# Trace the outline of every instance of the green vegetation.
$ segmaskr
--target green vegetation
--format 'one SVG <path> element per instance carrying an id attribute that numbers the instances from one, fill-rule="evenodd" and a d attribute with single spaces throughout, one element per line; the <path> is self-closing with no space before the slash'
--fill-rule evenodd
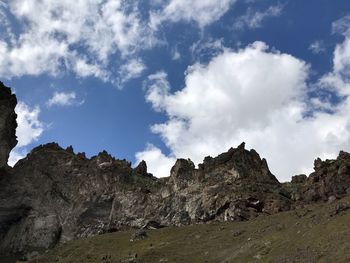
<path id="1" fill-rule="evenodd" d="M 285 212 L 270 216 L 261 216 L 253 220 L 245 222 L 237 222 L 194 225 L 182 227 L 170 227 L 157 230 L 147 230 L 148 239 L 130 242 L 132 234 L 136 231 L 129 231 L 106 234 L 90 238 L 73 241 L 59 246 L 33 261 L 39 263 L 50 262 L 69 263 L 82 262 L 86 263 L 99 262 L 103 263 L 126 262 L 350 262 L 350 197 L 330 203 L 319 203 L 292 211 Z"/>

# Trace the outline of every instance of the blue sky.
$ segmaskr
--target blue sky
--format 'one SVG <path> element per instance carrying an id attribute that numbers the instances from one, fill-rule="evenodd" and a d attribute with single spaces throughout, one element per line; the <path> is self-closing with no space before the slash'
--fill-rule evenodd
<path id="1" fill-rule="evenodd" d="M 105 150 L 120 159 L 128 159 L 135 164 L 143 158 L 147 161 L 150 171 L 157 176 L 167 176 L 176 158 L 191 158 L 197 164 L 206 156 L 220 153 L 245 141 L 248 148 L 255 148 L 268 162 L 273 173 L 283 181 L 298 173 L 310 173 L 315 157 L 335 158 L 340 150 L 350 151 L 350 45 L 350 3 L 346 0 L 278 0 L 193 0 L 147 0 L 132 1 L 92 0 L 87 1 L 15 0 L 7 1 L 1 0 L 0 5 L 0 79 L 14 90 L 20 102 L 17 108 L 19 127 L 17 134 L 20 142 L 11 154 L 11 164 L 22 158 L 35 146 L 54 141 L 63 146 L 73 145 L 76 152 L 86 152 L 89 157 Z"/>

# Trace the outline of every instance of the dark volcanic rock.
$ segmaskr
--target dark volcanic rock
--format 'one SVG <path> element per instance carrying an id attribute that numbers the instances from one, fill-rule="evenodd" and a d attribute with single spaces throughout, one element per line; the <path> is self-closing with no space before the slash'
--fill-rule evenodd
<path id="1" fill-rule="evenodd" d="M 14 110 L 16 106 L 17 102 L 16 96 L 12 94 L 10 88 L 6 87 L 1 81 L 0 84 L 0 168 L 5 166 L 7 163 L 10 151 L 16 146 L 17 142 L 15 133 L 17 125 L 16 120 L 17 115 Z"/>

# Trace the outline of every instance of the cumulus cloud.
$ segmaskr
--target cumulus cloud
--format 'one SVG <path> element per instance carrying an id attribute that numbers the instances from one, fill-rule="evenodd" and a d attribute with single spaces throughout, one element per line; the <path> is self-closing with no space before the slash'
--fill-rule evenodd
<path id="1" fill-rule="evenodd" d="M 233 25 L 234 30 L 235 29 L 242 30 L 246 28 L 253 29 L 260 28 L 265 20 L 270 17 L 275 17 L 281 15 L 283 8 L 283 6 L 279 4 L 280 5 L 271 6 L 265 10 L 263 11 L 258 11 L 250 7 L 249 7 L 247 11 L 244 15 L 237 18 Z"/>
<path id="2" fill-rule="evenodd" d="M 32 108 L 23 102 L 19 102 L 17 105 L 15 110 L 17 115 L 17 120 L 18 126 L 16 131 L 17 139 L 18 137 L 18 142 L 17 146 L 20 147 L 25 146 L 37 140 L 42 133 L 44 129 L 44 125 L 39 119 L 40 109 L 38 105 Z"/>
<path id="3" fill-rule="evenodd" d="M 8 165 L 12 167 L 20 160 L 26 157 L 27 153 L 27 150 L 23 148 L 16 148 L 11 151 L 8 162 Z"/>
<path id="4" fill-rule="evenodd" d="M 83 101 L 79 101 L 78 102 L 77 97 L 75 92 L 54 92 L 53 96 L 46 102 L 46 104 L 48 107 L 57 106 L 66 106 L 77 105 L 81 105 L 85 102 Z"/>
<path id="5" fill-rule="evenodd" d="M 152 81 L 145 96 L 155 110 L 162 111 L 169 117 L 166 122 L 153 125 L 152 132 L 159 134 L 171 152 L 170 158 L 189 157 L 197 163 L 202 161 L 206 155 L 216 155 L 232 146 L 236 146 L 244 140 L 248 148 L 254 148 L 267 159 L 271 169 L 281 181 L 289 180 L 294 174 L 311 172 L 314 157 L 328 158 L 336 156 L 340 149 L 348 149 L 350 145 L 350 100 L 346 98 L 341 104 L 328 103 L 325 107 L 331 107 L 333 111 L 325 111 L 322 100 L 317 101 L 320 104 L 317 111 L 307 96 L 307 81 L 310 68 L 305 62 L 287 54 L 269 50 L 265 43 L 257 42 L 237 51 L 226 50 L 211 60 L 207 65 L 196 64 L 188 69 L 185 79 L 185 86 L 182 90 L 172 93 L 164 71 L 149 77 Z M 332 83 L 333 90 L 346 94 L 345 89 L 349 92 L 349 87 L 339 70 L 344 73 L 350 64 L 346 58 L 350 53 L 350 45 L 347 40 L 336 48 L 334 55 L 334 69 Z M 141 153 L 146 161 L 149 148 Z M 158 160 L 158 164 L 164 167 L 163 158 Z M 337 81 L 339 85 L 335 90 L 333 83 Z M 173 163 L 167 167 L 168 174 Z M 158 176 L 157 170 L 150 170 Z M 151 151 L 160 153 L 153 147 Z M 312 114 L 305 114 L 311 110 Z"/>
<path id="6" fill-rule="evenodd" d="M 138 163 L 142 161 L 142 160 L 146 160 L 148 169 L 150 171 L 155 175 L 159 177 L 164 177 L 169 176 L 169 166 L 170 168 L 174 164 L 176 159 L 172 157 L 165 156 L 161 151 L 160 149 L 151 144 L 149 144 L 143 152 L 138 152 L 136 155 L 136 162 Z"/>
<path id="7" fill-rule="evenodd" d="M 157 28 L 162 22 L 167 21 L 173 22 L 184 21 L 190 22 L 193 21 L 197 23 L 201 27 L 206 26 L 216 21 L 228 11 L 231 6 L 237 1 L 235 0 L 223 0 L 219 1 L 207 0 L 194 0 L 190 1 L 182 0 L 171 0 L 161 8 L 161 10 L 151 12 L 150 24 L 152 28 Z"/>
<path id="8" fill-rule="evenodd" d="M 203 27 L 217 20 L 228 11 L 230 7 L 237 0 L 225 0 L 221 1 L 205 0 L 186 1 L 182 0 L 152 1 L 149 19 L 145 18 L 139 8 L 140 1 L 106 0 L 70 1 L 66 0 L 58 1 L 14 0 L 7 3 L 1 2 L 0 9 L 0 58 L 0 76 L 5 78 L 20 77 L 24 75 L 32 75 L 49 74 L 55 76 L 59 75 L 67 71 L 75 73 L 77 77 L 85 78 L 91 76 L 119 84 L 138 76 L 145 66 L 139 59 L 139 51 L 152 47 L 160 41 L 155 38 L 160 23 L 184 21 L 194 22 Z M 175 53 L 174 59 L 179 59 L 179 54 Z M 111 60 L 118 58 L 118 64 Z M 130 65 L 137 66 L 130 69 Z"/>
<path id="9" fill-rule="evenodd" d="M 152 46 L 153 40 L 152 34 L 146 25 L 141 20 L 139 11 L 137 7 L 137 2 L 127 2 L 120 0 L 108 0 L 70 1 L 66 0 L 58 1 L 13 0 L 2 6 L 0 20 L 10 24 L 10 15 L 21 27 L 18 34 L 11 31 L 2 32 L 0 39 L 0 76 L 9 78 L 14 76 L 48 74 L 57 75 L 66 70 L 72 71 L 80 77 L 95 76 L 106 81 L 111 77 L 110 58 L 115 54 L 122 60 L 134 55 L 138 50 Z"/>
<path id="10" fill-rule="evenodd" d="M 18 160 L 23 158 L 26 155 L 27 151 L 25 147 L 30 144 L 36 141 L 44 131 L 44 125 L 39 119 L 40 109 L 38 105 L 32 108 L 23 102 L 20 101 L 17 105 L 15 110 L 17 115 L 17 122 L 18 126 L 16 130 L 17 140 L 18 138 L 18 143 L 16 147 L 12 151 L 10 155 L 9 161 L 9 165 L 14 165 Z"/>

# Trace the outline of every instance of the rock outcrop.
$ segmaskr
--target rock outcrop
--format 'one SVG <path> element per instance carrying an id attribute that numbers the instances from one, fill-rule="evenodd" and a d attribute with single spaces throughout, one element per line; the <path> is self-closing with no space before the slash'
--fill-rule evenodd
<path id="1" fill-rule="evenodd" d="M 12 170 L 10 175 L 3 178 L 0 182 L 0 211 L 6 211 L 6 216 L 1 219 L 1 224 L 4 228 L 1 232 L 0 250 L 18 252 L 51 247 L 58 242 L 120 229 L 124 227 L 137 227 L 145 223 L 143 218 L 148 218 L 151 211 L 144 208 L 156 197 L 148 194 L 156 189 L 158 182 L 154 177 L 146 177 L 134 171 L 130 163 L 124 160 L 116 160 L 104 151 L 90 159 L 85 158 L 83 154 L 73 154 L 71 147 L 64 149 L 52 143 L 34 149 L 26 158 L 18 162 Z"/>
<path id="2" fill-rule="evenodd" d="M 16 106 L 17 102 L 16 95 L 12 94 L 10 88 L 6 87 L 0 80 L 0 168 L 6 166 L 8 159 L 10 151 L 16 146 L 17 142 L 15 133 L 17 125 L 16 120 L 16 114 L 14 110 Z"/>
<path id="3" fill-rule="evenodd" d="M 350 192 L 350 154 L 341 152 L 337 160 L 315 161 L 315 172 L 308 177 L 302 175 L 293 177 L 292 183 L 281 184 L 269 170 L 266 160 L 261 158 L 255 150 L 246 150 L 244 143 L 214 158 L 207 156 L 197 169 L 190 159 L 177 159 L 169 177 L 158 179 L 147 172 L 147 164 L 143 161 L 134 169 L 129 161 L 116 159 L 104 151 L 91 158 L 87 158 L 84 153 L 74 153 L 73 146 L 64 149 L 54 142 L 35 148 L 12 168 L 6 167 L 6 176 L 0 176 L 0 253 L 26 253 L 32 251 L 41 251 L 68 240 L 129 228 L 144 228 L 161 226 L 206 223 L 216 221 L 239 221 L 252 219 L 262 214 L 271 214 L 292 209 L 296 204 L 325 200 L 332 196 L 339 197 Z M 6 165 L 9 152 L 16 143 L 14 113 L 16 99 L 7 88 L 1 87 L 0 94 L 1 118 L 0 129 L 2 165 Z"/>
<path id="4" fill-rule="evenodd" d="M 156 222 L 160 225 L 178 225 L 216 221 L 248 220 L 262 213 L 276 213 L 290 208 L 290 200 L 279 192 L 280 185 L 276 178 L 269 171 L 265 160 L 261 160 L 257 152 L 245 150 L 243 144 L 236 149 L 231 149 L 215 158 L 207 157 L 197 170 L 191 160 L 179 159 L 172 169 L 170 178 L 158 179 L 147 173 L 147 165 L 143 162 L 134 169 L 128 161 L 115 159 L 105 151 L 89 159 L 82 153 L 74 154 L 72 147 L 64 149 L 54 142 L 36 148 L 25 158 L 17 163 L 8 176 L 1 179 L 0 184 L 1 237 L 0 250 L 18 252 L 46 249 L 64 241 L 123 229 L 131 227 L 140 228 L 151 222 Z"/>
<path id="5" fill-rule="evenodd" d="M 291 183 L 289 184 L 289 188 L 294 200 L 297 201 L 307 203 L 323 200 L 324 201 L 334 198 L 340 198 L 350 193 L 350 154 L 341 150 L 336 160 L 327 160 L 323 161 L 318 157 L 314 162 L 314 172 L 307 177 L 304 175 L 294 176 Z"/>
<path id="6" fill-rule="evenodd" d="M 237 149 L 230 148 L 227 152 L 213 158 L 207 156 L 197 170 L 191 160 L 179 159 L 171 170 L 171 174 L 162 190 L 163 207 L 161 207 L 161 215 L 165 215 L 166 223 L 176 224 L 174 225 L 213 221 L 223 221 L 246 220 L 253 218 L 262 213 L 270 214 L 290 209 L 290 199 L 280 193 L 281 186 L 277 179 L 272 175 L 268 168 L 266 161 L 259 156 L 254 150 L 247 151 L 242 143 Z"/>

